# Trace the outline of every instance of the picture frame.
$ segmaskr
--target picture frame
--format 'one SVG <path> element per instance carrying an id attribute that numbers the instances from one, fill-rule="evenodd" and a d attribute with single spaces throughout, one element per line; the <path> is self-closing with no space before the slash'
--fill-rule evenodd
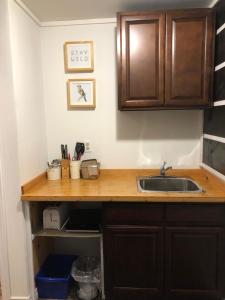
<path id="1" fill-rule="evenodd" d="M 64 43 L 64 54 L 65 72 L 69 73 L 76 72 L 93 72 L 94 70 L 94 58 L 93 41 L 69 41 Z"/>
<path id="2" fill-rule="evenodd" d="M 89 79 L 68 79 L 67 84 L 67 102 L 68 110 L 83 109 L 95 109 L 96 105 L 96 83 L 95 79 L 93 79 L 87 78 Z"/>

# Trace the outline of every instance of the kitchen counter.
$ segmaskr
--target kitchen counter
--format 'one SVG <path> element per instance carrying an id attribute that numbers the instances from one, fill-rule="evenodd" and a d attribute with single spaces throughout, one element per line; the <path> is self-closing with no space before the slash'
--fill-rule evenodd
<path id="1" fill-rule="evenodd" d="M 22 186 L 22 194 L 21 199 L 24 201 L 80 201 L 84 202 L 93 201 L 99 201 L 104 202 L 109 201 L 144 202 L 191 202 L 195 203 L 212 202 L 225 203 L 225 182 L 210 173 L 204 169 L 169 170 L 166 175 L 175 176 L 188 177 L 194 180 L 204 189 L 203 193 L 154 192 L 139 192 L 137 188 L 136 177 L 139 176 L 152 176 L 159 175 L 159 170 L 155 170 L 137 169 L 133 170 L 129 169 L 120 169 L 118 170 L 114 169 L 112 170 L 101 170 L 100 176 L 97 180 L 75 179 L 77 180 L 67 179 L 56 181 L 47 181 L 45 173 L 39 176 Z"/>

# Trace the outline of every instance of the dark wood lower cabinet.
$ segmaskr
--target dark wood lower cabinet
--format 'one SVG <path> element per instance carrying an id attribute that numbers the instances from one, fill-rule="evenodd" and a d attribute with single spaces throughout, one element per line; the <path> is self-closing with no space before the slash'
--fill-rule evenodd
<path id="1" fill-rule="evenodd" d="M 105 273 L 105 288 L 106 300 L 224 300 L 225 274 L 224 258 L 225 254 L 224 239 L 225 205 L 220 205 L 164 205 L 146 206 L 145 216 L 149 215 L 149 219 L 143 218 L 143 208 L 145 204 L 140 204 L 140 210 L 135 204 L 133 213 L 134 217 L 132 222 L 132 204 L 127 204 L 127 211 L 124 204 L 118 204 L 118 214 L 116 214 L 116 205 L 107 207 L 103 216 L 103 226 Z M 157 212 L 154 216 L 151 211 Z"/>
<path id="2" fill-rule="evenodd" d="M 222 299 L 222 293 L 224 282 L 223 274 L 224 274 L 223 266 L 222 262 L 224 253 L 223 252 L 223 228 L 197 227 L 166 227 L 165 232 L 165 245 L 165 261 L 166 295 L 168 300 L 203 300 Z"/>
<path id="3" fill-rule="evenodd" d="M 163 248 L 162 240 L 163 234 L 162 227 L 118 226 L 112 226 L 105 228 L 104 233 L 105 268 L 106 272 L 105 282 L 106 288 L 106 300 L 135 300 L 140 299 L 144 300 L 153 299 L 155 300 L 162 299 L 162 292 L 163 288 L 162 283 L 162 276 L 163 272 L 162 268 L 163 264 L 162 260 Z"/>

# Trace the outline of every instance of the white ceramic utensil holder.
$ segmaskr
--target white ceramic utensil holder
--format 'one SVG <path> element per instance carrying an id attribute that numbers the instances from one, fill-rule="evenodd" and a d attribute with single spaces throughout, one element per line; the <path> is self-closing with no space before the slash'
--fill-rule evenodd
<path id="1" fill-rule="evenodd" d="M 80 169 L 81 161 L 79 160 L 72 160 L 74 161 L 70 161 L 70 173 L 71 179 L 79 179 L 80 177 Z"/>

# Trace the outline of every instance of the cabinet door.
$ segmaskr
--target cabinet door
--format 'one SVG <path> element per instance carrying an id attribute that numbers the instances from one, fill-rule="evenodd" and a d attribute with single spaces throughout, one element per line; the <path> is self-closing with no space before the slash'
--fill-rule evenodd
<path id="1" fill-rule="evenodd" d="M 222 299 L 222 289 L 224 280 L 223 245 L 223 241 L 224 235 L 223 228 L 218 228 L 214 227 L 210 228 L 202 227 L 166 227 L 166 259 L 166 276 L 165 280 L 167 297 L 168 300 L 218 300 Z"/>
<path id="2" fill-rule="evenodd" d="M 124 110 L 133 109 L 143 109 L 151 107 L 163 105 L 164 101 L 164 59 L 165 37 L 165 17 L 164 13 L 155 13 L 118 14 L 117 30 L 118 30 L 117 46 L 118 60 L 118 92 L 119 108 Z"/>
<path id="3" fill-rule="evenodd" d="M 105 286 L 106 300 L 135 300 L 139 299 L 144 300 L 154 300 L 162 299 L 162 284 L 163 280 L 162 257 L 162 227 L 153 227 L 111 226 L 104 229 L 104 240 Z"/>
<path id="4" fill-rule="evenodd" d="M 166 65 L 165 76 L 166 80 L 165 85 L 165 106 L 182 107 L 200 107 L 209 105 L 211 98 L 211 93 L 213 69 L 214 25 L 214 16 L 211 9 L 197 9 L 193 10 L 175 11 L 167 12 L 166 17 Z"/>

